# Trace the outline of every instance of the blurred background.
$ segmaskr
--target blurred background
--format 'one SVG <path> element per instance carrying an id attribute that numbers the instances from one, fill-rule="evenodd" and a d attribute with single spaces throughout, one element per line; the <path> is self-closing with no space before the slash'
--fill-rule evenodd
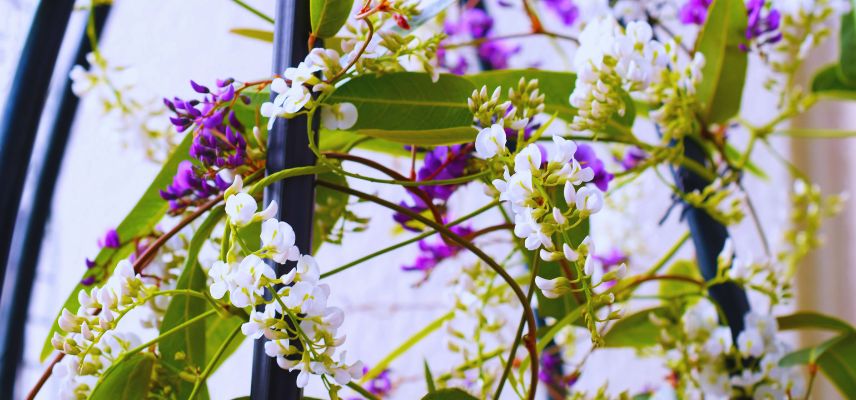
<path id="1" fill-rule="evenodd" d="M 81 103 L 59 175 L 55 197 L 49 210 L 30 210 L 32 192 L 25 190 L 21 210 L 50 214 L 38 263 L 23 264 L 38 271 L 25 325 L 23 361 L 17 377 L 16 398 L 22 398 L 45 369 L 38 358 L 42 343 L 59 308 L 85 269 L 84 260 L 97 254 L 97 239 L 121 221 L 160 167 L 143 156 L 145 141 L 116 118 L 105 118 L 101 104 L 90 98 Z M 137 97 L 156 101 L 162 97 L 193 97 L 189 79 L 205 84 L 226 76 L 248 81 L 270 76 L 270 44 L 230 34 L 229 28 L 260 27 L 265 23 L 228 0 L 138 1 L 116 1 L 101 42 L 102 51 L 111 64 L 129 66 Z M 473 261 L 466 254 L 444 263 L 428 281 L 419 285 L 421 275 L 401 271 L 400 266 L 411 261 L 417 253 L 413 246 L 381 257 L 332 278 L 333 303 L 345 309 L 349 356 L 371 365 L 429 321 L 449 310 L 448 284 L 461 264 Z M 596 216 L 594 230 L 599 246 L 616 246 L 630 254 L 630 267 L 641 269 L 650 264 L 684 232 L 673 212 L 663 225 L 657 224 L 671 204 L 668 191 L 654 176 L 646 176 L 611 200 L 609 212 Z M 856 246 L 852 246 L 856 217 L 849 203 L 841 215 L 824 226 L 825 247 L 809 256 L 798 275 L 797 298 L 790 308 L 819 310 L 856 324 L 856 305 L 851 294 L 856 281 L 856 271 L 849 263 L 856 254 Z M 855 141 L 843 139 L 810 140 L 775 138 L 773 147 L 796 162 L 828 194 L 856 188 Z M 660 385 L 666 373 L 658 361 L 637 358 L 631 350 L 609 350 L 594 354 L 580 383 L 593 389 L 608 379 L 611 391 Z M 755 151 L 755 162 L 767 170 L 768 180 L 747 176 L 747 185 L 773 244 L 779 242 L 786 223 L 791 185 L 788 173 L 765 148 Z M 360 204 L 353 211 L 372 220 L 368 231 L 347 235 L 342 245 L 325 244 L 318 255 L 322 270 L 330 269 L 399 239 L 390 213 Z M 11 100 L 7 94 L 37 0 L 0 0 L 0 106 Z M 422 359 L 439 370 L 453 365 L 455 359 L 444 355 L 444 337 L 441 331 L 425 340 L 391 366 L 396 389 L 393 398 L 411 399 L 423 394 Z M 213 399 L 226 399 L 248 395 L 252 348 L 249 340 L 208 382 Z M 853 130 L 856 121 L 853 107 L 823 102 L 795 125 Z M 776 102 L 761 86 L 764 70 L 755 68 L 745 91 L 743 116 L 752 122 L 769 119 Z M 514 67 L 566 68 L 560 59 L 538 59 L 554 47 L 542 38 L 521 39 L 522 51 L 511 60 Z M 66 42 L 58 62 L 44 118 L 49 118 L 72 61 L 74 46 Z M 733 230 L 738 253 L 750 253 L 760 245 L 752 224 L 745 222 Z M 463 197 L 451 215 L 462 215 L 481 204 L 481 190 L 471 187 L 454 195 Z M 837 57 L 837 46 L 831 40 L 808 59 L 816 68 Z M 352 182 L 353 186 L 396 200 L 407 197 L 401 189 Z M 76 12 L 65 41 L 76 42 L 84 25 L 85 14 Z M 523 29 L 508 12 L 497 25 L 500 33 L 514 33 Z M 837 398 L 837 393 L 822 380 L 814 398 Z M 256 0 L 247 2 L 272 15 L 272 0 Z M 39 398 L 54 398 L 57 389 L 50 380 Z M 793 344 L 817 343 L 817 337 L 791 337 Z M 403 160 L 388 159 L 387 164 L 403 171 L 409 167 Z M 692 246 L 683 247 L 681 257 L 692 257 Z M 44 147 L 44 125 L 35 144 Z M 323 396 L 319 388 L 310 387 L 306 393 Z M 738 133 L 732 136 L 739 145 L 746 141 Z M 142 337 L 153 334 L 140 327 L 138 333 Z"/>

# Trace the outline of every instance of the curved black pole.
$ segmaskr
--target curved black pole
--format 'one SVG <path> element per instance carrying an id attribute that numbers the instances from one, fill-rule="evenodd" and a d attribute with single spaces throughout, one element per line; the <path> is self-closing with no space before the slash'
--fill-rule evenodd
<path id="1" fill-rule="evenodd" d="M 308 55 L 308 43 L 310 31 L 309 0 L 276 0 L 274 37 L 273 74 L 282 74 L 287 67 L 295 66 Z M 296 236 L 296 244 L 302 254 L 308 254 L 311 250 L 315 189 L 315 180 L 313 175 L 286 179 L 268 186 L 265 191 L 265 203 L 276 200 L 279 205 L 279 218 L 292 226 Z M 304 115 L 291 119 L 278 119 L 269 133 L 267 167 L 267 174 L 287 168 L 314 165 L 316 160 L 310 149 L 307 133 L 308 121 Z M 291 372 L 279 368 L 274 358 L 268 357 L 264 350 L 265 337 L 255 341 L 254 348 L 251 394 L 252 400 L 289 400 L 302 398 L 302 390 L 296 386 L 297 371 Z M 290 262 L 285 265 L 272 264 L 279 276 L 295 266 Z"/>
<path id="2" fill-rule="evenodd" d="M 0 362 L 0 398 L 13 398 L 17 366 L 20 364 L 25 338 L 25 323 L 30 299 L 40 254 L 41 246 L 54 194 L 55 186 L 80 99 L 71 90 L 72 81 L 67 79 L 64 86 L 51 128 L 48 132 L 47 145 L 43 152 L 34 156 L 36 160 L 41 160 L 41 167 L 37 172 L 32 204 L 20 211 L 22 224 L 15 236 L 16 242 L 10 245 L 7 279 L 10 288 L 0 302 Z M 78 46 L 73 65 L 80 65 L 89 68 L 86 56 L 93 49 L 85 28 Z M 110 5 L 95 7 L 93 20 L 96 36 L 100 36 L 110 11 Z"/>
<path id="3" fill-rule="evenodd" d="M 28 36 L 22 51 L 0 124 L 0 171 L 3 171 L 3 178 L 0 182 L 0 283 L 4 280 L 8 257 L 24 184 L 33 146 L 58 54 L 74 4 L 74 0 L 42 0 L 37 7 Z M 0 296 L 3 289 L 0 284 Z"/>
<path id="4" fill-rule="evenodd" d="M 704 210 L 685 204 L 683 215 L 687 222 L 696 251 L 697 262 L 702 276 L 706 280 L 712 279 L 716 276 L 718 267 L 718 257 L 721 252 L 728 237 L 728 232 L 725 226 L 714 219 Z M 744 315 L 749 312 L 750 308 L 746 293 L 741 287 L 732 282 L 728 282 L 711 286 L 708 293 L 720 306 L 727 319 L 732 335 L 735 340 L 744 327 Z M 675 181 L 683 192 L 701 191 L 711 182 L 691 171 L 682 167 L 675 172 Z M 687 137 L 684 141 L 684 156 L 697 162 L 701 165 L 707 165 L 704 149 L 696 140 Z"/>

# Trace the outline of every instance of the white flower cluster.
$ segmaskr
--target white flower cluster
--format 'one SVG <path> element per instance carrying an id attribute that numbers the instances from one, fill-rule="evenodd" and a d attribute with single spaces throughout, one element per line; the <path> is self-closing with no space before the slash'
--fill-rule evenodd
<path id="1" fill-rule="evenodd" d="M 773 0 L 772 7 L 779 10 L 782 15 L 780 30 L 783 38 L 775 47 L 771 55 L 770 64 L 777 72 L 793 73 L 799 67 L 799 62 L 805 59 L 811 49 L 818 45 L 829 36 L 840 16 L 850 10 L 850 2 L 841 0 Z"/>
<path id="2" fill-rule="evenodd" d="M 742 397 L 762 399 L 802 398 L 805 394 L 805 383 L 798 369 L 778 366 L 780 359 L 790 351 L 789 347 L 776 336 L 778 328 L 775 316 L 752 313 L 745 315 L 745 328 L 738 336 L 735 347 L 729 328 L 718 324 L 718 316 L 715 306 L 708 301 L 702 300 L 687 309 L 681 320 L 679 335 L 684 337 L 680 340 L 667 330 L 662 331 L 661 340 L 674 343 L 676 347 L 669 349 L 666 354 L 669 366 L 675 368 L 682 364 L 690 369 L 691 379 L 684 380 L 689 386 L 683 391 L 692 397 L 704 394 L 704 398 L 723 399 Z M 664 327 L 669 324 L 652 313 L 651 320 L 657 325 Z M 734 359 L 744 360 L 736 366 L 728 361 Z"/>
<path id="3" fill-rule="evenodd" d="M 239 308 L 264 304 L 264 311 L 251 311 L 250 320 L 242 325 L 242 333 L 256 339 L 265 336 L 269 341 L 264 345 L 267 356 L 275 357 L 279 366 L 284 369 L 300 371 L 297 380 L 298 387 L 305 387 L 311 374 L 328 376 L 341 386 L 362 376 L 362 362 L 346 364 L 344 351 L 334 360 L 336 349 L 344 343 L 344 336 L 337 336 L 337 330 L 345 319 L 342 309 L 327 306 L 330 289 L 328 285 L 320 283 L 320 269 L 311 255 L 301 255 L 295 244 L 295 233 L 290 225 L 272 218 L 277 209 L 275 201 L 263 211 L 258 213 L 255 199 L 242 190 L 242 180 L 238 175 L 226 195 L 226 211 L 231 223 L 236 228 L 261 221 L 261 250 L 244 249 L 247 255 L 238 262 L 230 249 L 227 261 L 217 260 L 208 272 L 213 281 L 209 291 L 214 298 L 221 299 L 228 293 L 230 303 Z M 296 260 L 296 265 L 287 273 L 277 277 L 273 268 L 265 262 L 265 258 L 281 264 Z M 275 284 L 282 286 L 268 300 L 264 297 L 266 289 L 272 290 Z"/>
<path id="4" fill-rule="evenodd" d="M 658 75 L 660 70 L 666 67 L 668 61 L 665 48 L 661 43 L 653 39 L 653 31 L 650 25 L 642 21 L 630 22 L 624 30 L 612 16 L 598 18 L 589 23 L 579 36 L 580 46 L 574 57 L 574 66 L 578 74 L 574 90 L 570 97 L 570 104 L 578 109 L 578 115 L 574 117 L 571 126 L 573 130 L 598 132 L 603 131 L 609 118 L 617 113 L 623 115 L 625 110 L 627 93 L 645 90 Z"/>
<path id="5" fill-rule="evenodd" d="M 320 72 L 323 77 L 331 78 L 341 71 L 343 66 L 341 57 L 334 51 L 322 48 L 314 48 L 305 60 L 294 67 L 287 68 L 281 77 L 275 78 L 270 85 L 271 92 L 277 94 L 273 101 L 263 103 L 260 109 L 261 116 L 269 118 L 268 129 L 272 128 L 277 117 L 290 118 L 305 108 L 312 109 L 318 105 L 313 99 L 313 92 L 318 93 L 326 92 L 331 89 L 330 85 L 318 78 L 315 74 Z M 356 123 L 357 113 L 356 107 L 350 103 L 342 103 L 331 105 L 324 105 L 321 110 L 323 127 L 330 129 L 348 129 Z"/>
<path id="6" fill-rule="evenodd" d="M 127 260 L 122 260 L 117 265 L 112 275 L 102 287 L 93 287 L 88 293 L 85 289 L 78 292 L 79 308 L 75 314 L 64 308 L 57 322 L 64 335 L 55 332 L 50 342 L 54 348 L 66 354 L 65 361 L 57 366 L 59 374 L 64 379 L 61 389 L 61 397 L 75 399 L 89 391 L 89 387 L 81 377 L 88 376 L 98 377 L 121 352 L 139 344 L 139 339 L 135 335 L 112 332 L 120 320 L 129 310 L 146 302 L 154 287 L 144 283 L 140 275 L 135 273 L 132 264 Z"/>

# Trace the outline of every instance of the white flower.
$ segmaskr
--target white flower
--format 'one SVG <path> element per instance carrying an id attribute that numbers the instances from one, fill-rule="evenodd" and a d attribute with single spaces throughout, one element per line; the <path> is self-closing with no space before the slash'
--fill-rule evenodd
<path id="1" fill-rule="evenodd" d="M 501 123 L 497 123 L 488 128 L 484 128 L 477 134 L 475 146 L 477 156 L 483 159 L 488 159 L 505 152 L 506 138 L 505 131 Z"/>
<path id="2" fill-rule="evenodd" d="M 580 210 L 593 214 L 599 212 L 603 206 L 603 197 L 602 193 L 599 189 L 587 186 L 583 186 L 577 193 L 576 200 L 576 207 Z"/>
<path id="3" fill-rule="evenodd" d="M 291 87 L 301 86 L 306 83 L 312 83 L 318 79 L 314 75 L 314 73 L 321 70 L 321 67 L 312 63 L 300 62 L 297 67 L 293 67 L 287 68 L 283 74 L 284 78 L 291 81 Z"/>
<path id="4" fill-rule="evenodd" d="M 718 327 L 713 330 L 710 337 L 706 342 L 704 347 L 706 352 L 711 356 L 718 357 L 728 352 L 731 347 L 733 342 L 730 329 L 726 327 Z"/>
<path id="5" fill-rule="evenodd" d="M 251 195 L 241 192 L 229 197 L 226 200 L 225 210 L 232 223 L 238 226 L 244 226 L 250 223 L 251 220 L 257 209 L 257 204 L 255 199 Z"/>
<path id="6" fill-rule="evenodd" d="M 231 286 L 229 283 L 230 278 L 229 277 L 232 271 L 231 265 L 218 260 L 212 266 L 209 270 L 208 274 L 213 280 L 213 284 L 208 288 L 213 298 L 218 299 L 222 298 L 226 292 L 230 290 Z"/>
<path id="7" fill-rule="evenodd" d="M 575 187 L 573 183 L 569 181 L 567 181 L 564 186 L 563 191 L 563 195 L 564 199 L 569 206 L 576 204 L 577 193 Z"/>
<path id="8" fill-rule="evenodd" d="M 263 312 L 259 312 L 254 310 L 250 313 L 250 317 L 248 322 L 242 324 L 241 329 L 244 335 L 257 339 L 267 332 L 269 332 L 268 328 L 276 322 L 276 308 L 272 303 L 266 305 Z"/>
<path id="9" fill-rule="evenodd" d="M 570 163 L 576 151 L 577 147 L 573 141 L 564 139 L 564 138 L 557 136 L 553 136 L 553 141 L 556 149 L 555 153 L 551 156 L 550 161 L 555 163 L 566 164 Z"/>
<path id="10" fill-rule="evenodd" d="M 738 336 L 737 341 L 737 347 L 743 357 L 759 357 L 763 354 L 764 348 L 764 341 L 760 331 L 755 328 L 747 326 Z"/>
<path id="11" fill-rule="evenodd" d="M 337 103 L 337 104 L 326 106 L 321 108 L 321 119 L 322 127 L 332 130 L 346 130 L 352 127 L 357 122 L 357 108 L 351 103 Z"/>
<path id="12" fill-rule="evenodd" d="M 683 328 L 689 338 L 694 339 L 706 336 L 716 328 L 718 315 L 714 305 L 706 301 L 700 301 L 688 309 L 682 317 Z"/>
<path id="13" fill-rule="evenodd" d="M 574 262 L 578 260 L 579 259 L 579 255 L 569 244 L 565 243 L 563 245 L 563 253 L 565 258 L 569 261 Z"/>
<path id="14" fill-rule="evenodd" d="M 524 207 L 528 200 L 534 196 L 534 191 L 531 172 L 526 171 L 522 171 L 516 173 L 510 177 L 506 183 L 505 188 L 506 190 L 500 195 L 500 199 L 508 201 L 512 204 L 514 210 L 518 210 Z"/>
<path id="15" fill-rule="evenodd" d="M 306 281 L 296 282 L 295 285 L 287 289 L 287 295 L 283 301 L 286 307 L 311 316 L 316 316 L 322 314 L 326 307 L 326 302 L 329 295 L 329 288 L 326 284 L 316 285 Z"/>
<path id="16" fill-rule="evenodd" d="M 295 234 L 291 226 L 285 222 L 279 221 L 277 219 L 271 218 L 262 223 L 261 234 L 262 249 L 268 251 L 274 261 L 281 264 L 287 261 L 295 261 L 299 258 L 299 253 L 298 249 L 295 245 Z"/>
<path id="17" fill-rule="evenodd" d="M 514 167 L 515 173 L 524 172 L 533 172 L 540 169 L 542 161 L 542 157 L 540 149 L 535 143 L 528 145 L 515 156 L 514 161 L 515 162 Z"/>
<path id="18" fill-rule="evenodd" d="M 563 277 L 559 277 L 552 279 L 546 279 L 536 276 L 535 279 L 536 286 L 540 289 L 545 297 L 552 299 L 558 298 L 567 293 L 571 288 L 570 281 Z"/>

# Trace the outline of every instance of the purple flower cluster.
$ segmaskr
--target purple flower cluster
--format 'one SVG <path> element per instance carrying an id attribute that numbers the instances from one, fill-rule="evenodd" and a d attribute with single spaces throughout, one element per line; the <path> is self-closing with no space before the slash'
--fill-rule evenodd
<path id="1" fill-rule="evenodd" d="M 431 243 L 426 240 L 422 240 L 418 243 L 421 254 L 414 260 L 413 264 L 402 266 L 402 270 L 407 271 L 422 271 L 427 275 L 442 261 L 458 254 L 463 248 L 453 244 L 448 244 L 441 240 Z M 466 237 L 474 232 L 470 227 L 462 226 L 455 226 L 449 229 L 458 236 Z"/>
<path id="2" fill-rule="evenodd" d="M 111 248 L 116 249 L 120 247 L 121 243 L 118 233 L 115 229 L 109 229 L 105 234 L 104 239 L 99 239 L 98 243 L 99 247 L 106 248 Z"/>
<path id="3" fill-rule="evenodd" d="M 444 26 L 445 33 L 450 37 L 467 36 L 473 39 L 488 39 L 493 31 L 494 19 L 485 11 L 479 8 L 465 9 L 457 22 L 447 21 Z M 491 69 L 508 69 L 510 57 L 517 53 L 521 50 L 520 46 L 512 46 L 501 40 L 488 40 L 478 46 L 478 54 L 481 60 Z M 467 70 L 469 64 L 463 57 L 458 59 L 457 64 L 449 65 L 446 56 L 446 51 L 441 45 L 438 51 L 438 59 L 441 65 L 455 74 L 464 74 Z"/>
<path id="4" fill-rule="evenodd" d="M 745 33 L 745 38 L 750 42 L 755 42 L 758 46 L 776 43 L 782 39 L 782 34 L 779 30 L 781 19 L 781 15 L 779 11 L 772 8 L 765 10 L 765 6 L 766 0 L 749 0 L 747 4 L 748 20 L 748 24 Z M 748 47 L 741 43 L 741 49 L 747 51 Z"/>
<path id="5" fill-rule="evenodd" d="M 579 144 L 574 157 L 580 164 L 584 168 L 588 167 L 592 168 L 594 175 L 592 182 L 602 191 L 607 191 L 610 181 L 615 177 L 607 171 L 606 171 L 604 163 L 600 158 L 598 158 L 594 150 L 591 146 L 584 144 Z"/>
<path id="6" fill-rule="evenodd" d="M 230 184 L 232 171 L 251 162 L 247 152 L 247 142 L 245 138 L 245 129 L 230 106 L 236 95 L 232 80 L 217 80 L 217 87 L 214 91 L 191 80 L 191 85 L 196 92 L 206 96 L 201 100 L 164 99 L 164 104 L 176 115 L 169 119 L 180 133 L 195 125 L 193 142 L 190 148 L 190 154 L 197 162 L 185 161 L 181 162 L 172 183 L 165 189 L 160 191 L 161 197 L 170 202 L 171 213 L 179 213 L 188 206 L 204 200 L 225 190 Z M 240 100 L 246 104 L 250 102 L 249 97 L 241 96 Z"/>
<path id="7" fill-rule="evenodd" d="M 749 51 L 749 44 L 754 42 L 758 45 L 770 44 L 775 43 L 781 40 L 782 35 L 779 29 L 781 19 L 781 15 L 779 11 L 775 9 L 766 7 L 768 0 L 749 0 L 746 4 L 748 19 L 748 25 L 745 32 L 746 43 L 741 44 L 740 47 L 743 51 Z M 687 24 L 703 25 L 706 19 L 708 9 L 713 0 L 688 0 L 679 11 L 679 19 L 682 23 Z"/>
<path id="8" fill-rule="evenodd" d="M 571 0 L 545 0 L 545 3 L 550 10 L 554 12 L 565 26 L 571 26 L 575 23 L 579 16 L 579 7 Z"/>
<path id="9" fill-rule="evenodd" d="M 468 162 L 472 156 L 472 146 L 464 145 L 454 145 L 452 146 L 439 146 L 429 151 L 425 154 L 423 166 L 416 173 L 417 181 L 447 180 L 463 176 Z M 417 187 L 428 196 L 434 205 L 438 205 L 442 207 L 460 185 L 422 185 Z M 428 205 L 417 195 L 410 193 L 414 204 L 410 205 L 405 202 L 399 204 L 415 212 L 420 213 L 428 211 Z M 396 213 L 393 218 L 406 229 L 412 231 L 418 231 L 421 229 L 409 225 L 411 218 L 404 214 Z"/>
<path id="10" fill-rule="evenodd" d="M 599 262 L 603 272 L 606 273 L 626 262 L 629 260 L 628 256 L 618 248 L 612 248 L 608 253 L 602 254 L 595 254 L 594 258 Z M 616 281 L 614 280 L 608 282 L 604 282 L 604 287 L 609 288 L 615 285 Z"/>

